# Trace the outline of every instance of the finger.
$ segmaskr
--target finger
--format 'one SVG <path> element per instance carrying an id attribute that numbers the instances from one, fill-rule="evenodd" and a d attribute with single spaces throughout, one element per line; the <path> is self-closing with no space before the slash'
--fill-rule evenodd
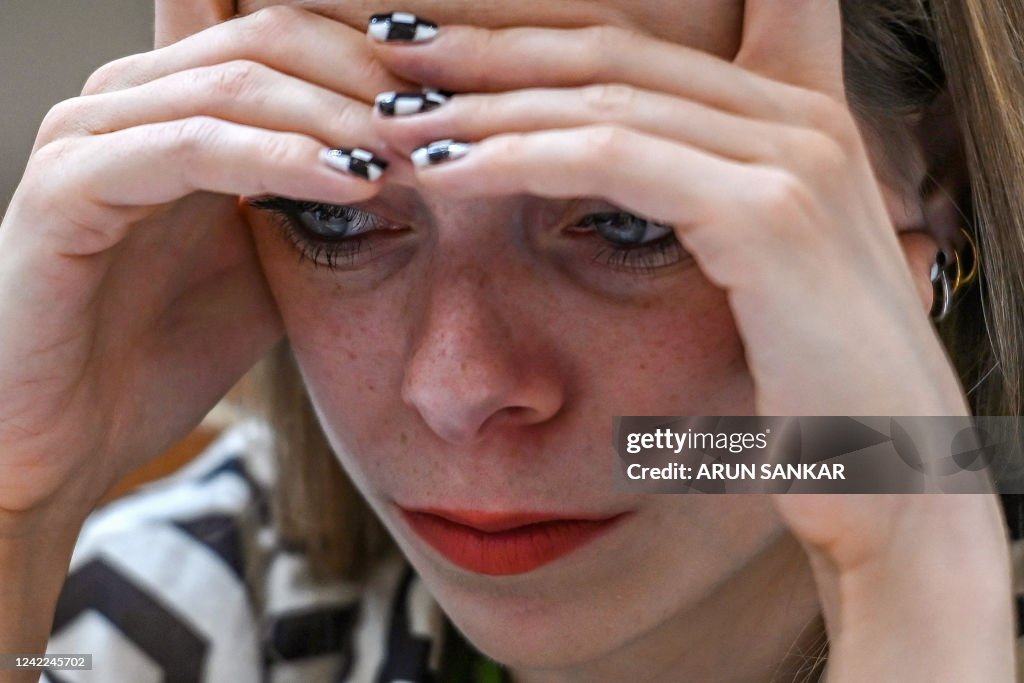
<path id="1" fill-rule="evenodd" d="M 371 122 L 372 109 L 365 104 L 254 62 L 238 61 L 174 73 L 133 88 L 68 100 L 54 108 L 43 122 L 36 144 L 37 148 L 61 137 L 103 134 L 147 124 L 177 120 L 197 116 L 207 116 L 260 128 L 305 134 L 332 146 L 356 146 L 380 150 L 386 146 Z"/>
<path id="2" fill-rule="evenodd" d="M 389 73 L 374 57 L 360 31 L 314 13 L 284 6 L 273 6 L 250 15 L 219 24 L 167 47 L 114 61 L 97 71 L 86 84 L 84 94 L 95 94 L 130 88 L 176 72 L 238 60 L 260 62 L 276 70 L 370 103 L 377 92 L 390 89 L 407 89 L 413 86 Z"/>
<path id="3" fill-rule="evenodd" d="M 45 197 L 78 198 L 62 208 L 64 215 L 75 216 L 76 237 L 70 241 L 65 234 L 52 235 L 47 248 L 68 255 L 94 254 L 110 248 L 123 238 L 129 222 L 117 219 L 130 207 L 149 207 L 170 202 L 200 191 L 242 196 L 274 195 L 343 204 L 366 200 L 378 193 L 381 185 L 334 169 L 324 161 L 325 148 L 319 141 L 304 135 L 263 130 L 207 117 L 196 117 L 184 120 L 140 126 L 103 135 L 59 140 L 41 149 L 33 159 L 32 172 L 36 182 L 47 182 L 48 192 L 39 194 L 37 201 L 46 201 Z M 48 215 L 48 206 L 30 207 L 40 215 Z M 59 223 L 61 233 L 67 232 L 65 224 Z"/>
<path id="4" fill-rule="evenodd" d="M 793 183 L 789 176 L 769 167 L 725 159 L 684 144 L 609 125 L 499 135 L 471 145 L 436 143 L 412 154 L 419 184 L 427 190 L 458 198 L 529 195 L 554 199 L 600 198 L 644 218 L 673 226 L 679 242 L 692 256 L 706 278 L 721 289 L 732 290 L 764 275 L 764 254 L 782 252 L 770 224 L 780 220 L 766 208 L 765 200 L 777 203 L 782 189 L 788 189 Z M 793 211 L 781 216 L 782 220 L 793 218 Z"/>
<path id="5" fill-rule="evenodd" d="M 601 83 L 619 83 L 698 101 L 709 106 L 755 118 L 781 121 L 799 117 L 806 94 L 707 53 L 619 28 L 607 26 L 572 29 L 520 28 L 492 30 L 463 26 L 444 26 L 432 41 L 414 44 L 372 43 L 379 58 L 390 70 L 406 80 L 457 92 L 498 92 L 533 87 L 570 87 Z"/>
<path id="6" fill-rule="evenodd" d="M 842 19 L 839 0 L 746 0 L 744 26 L 741 47 L 736 60 L 737 64 L 773 79 L 824 93 L 841 100 L 845 97 L 843 73 Z"/>
<path id="7" fill-rule="evenodd" d="M 598 85 L 579 88 L 518 90 L 501 94 L 458 95 L 432 111 L 408 116 L 382 116 L 380 106 L 374 122 L 390 147 L 408 153 L 429 141 L 448 139 L 480 140 L 504 133 L 520 133 L 608 124 L 679 142 L 717 156 L 745 162 L 775 160 L 786 137 L 794 132 L 776 124 L 748 119 L 689 100 L 621 85 Z"/>
<path id="8" fill-rule="evenodd" d="M 708 208 L 723 200 L 722 188 L 731 188 L 745 178 L 743 166 L 690 147 L 614 126 L 603 125 L 523 134 L 505 134 L 489 138 L 469 147 L 454 148 L 461 158 L 432 166 L 420 167 L 417 178 L 427 189 L 458 197 L 480 197 L 524 194 L 559 199 L 599 197 L 651 219 L 676 225 L 679 230 L 703 220 Z"/>
<path id="9" fill-rule="evenodd" d="M 155 47 L 163 47 L 233 17 L 236 13 L 235 0 L 155 0 Z"/>

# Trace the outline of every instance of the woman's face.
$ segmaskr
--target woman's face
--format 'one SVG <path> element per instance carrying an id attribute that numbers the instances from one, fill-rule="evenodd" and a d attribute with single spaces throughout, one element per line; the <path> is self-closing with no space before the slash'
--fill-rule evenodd
<path id="1" fill-rule="evenodd" d="M 335 271 L 298 262 L 296 251 L 271 228 L 267 216 L 254 216 L 259 252 L 319 417 L 343 464 L 453 620 L 485 653 L 518 667 L 554 669 L 596 661 L 612 667 L 617 654 L 631 651 L 657 661 L 665 649 L 647 647 L 667 633 L 675 643 L 705 641 L 709 632 L 779 633 L 778 643 L 758 646 L 787 648 L 816 610 L 810 574 L 766 498 L 758 496 L 641 496 L 617 491 L 613 483 L 612 417 L 618 415 L 725 415 L 754 413 L 753 387 L 726 298 L 683 253 L 660 245 L 625 253 L 594 232 L 571 229 L 609 207 L 595 201 L 562 202 L 523 197 L 461 202 L 419 192 L 413 185 L 389 185 L 379 198 L 360 208 L 412 229 L 371 236 L 346 269 Z M 377 11 L 410 10 L 440 23 L 468 21 L 482 26 L 620 24 L 725 56 L 735 53 L 744 9 L 740 0 L 598 0 L 493 2 L 410 0 L 398 8 L 376 0 L 300 3 L 356 26 Z M 548 564 L 504 576 L 460 568 L 413 530 L 398 508 L 546 514 L 564 518 L 621 517 L 602 534 Z"/>

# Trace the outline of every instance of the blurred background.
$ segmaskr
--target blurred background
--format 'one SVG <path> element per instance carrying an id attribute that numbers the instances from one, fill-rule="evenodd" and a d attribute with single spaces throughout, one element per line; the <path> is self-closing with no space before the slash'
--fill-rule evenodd
<path id="1" fill-rule="evenodd" d="M 151 49 L 153 6 L 152 0 L 90 0 L 86 2 L 63 0 L 0 0 L 0 210 L 4 211 L 20 179 L 40 123 L 50 108 L 58 102 L 78 95 L 87 77 L 101 65 L 116 58 Z M 239 415 L 229 400 L 221 403 L 188 438 L 117 485 L 107 496 L 107 500 L 120 496 L 141 484 L 169 473 L 192 458 Z M 245 392 L 241 385 L 232 392 L 231 397 Z"/>
<path id="2" fill-rule="evenodd" d="M 0 0 L 0 203 L 4 210 L 19 180 L 39 125 L 49 108 L 58 102 L 78 95 L 88 75 L 101 65 L 118 57 L 149 49 L 152 38 L 152 0 L 91 0 L 84 2 L 61 0 Z"/>

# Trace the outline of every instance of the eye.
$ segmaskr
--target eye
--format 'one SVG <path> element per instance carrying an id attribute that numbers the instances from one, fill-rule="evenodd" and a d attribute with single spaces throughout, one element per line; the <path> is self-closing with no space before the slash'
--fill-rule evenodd
<path id="1" fill-rule="evenodd" d="M 632 273 L 647 274 L 680 262 L 688 255 L 676 237 L 672 226 L 656 222 L 624 211 L 610 211 L 589 214 L 571 228 L 570 232 L 581 235 L 593 234 L 601 239 L 603 243 L 593 260 L 612 269 Z"/>
<path id="2" fill-rule="evenodd" d="M 315 265 L 325 265 L 331 270 L 350 269 L 357 266 L 369 239 L 406 231 L 405 227 L 386 220 L 370 212 L 348 206 L 295 200 L 279 197 L 271 197 L 249 201 L 252 207 L 272 213 L 277 216 L 286 236 L 303 258 Z M 372 245 L 368 251 L 372 254 Z"/>
<path id="3" fill-rule="evenodd" d="M 618 246 L 625 247 L 633 247 L 656 241 L 674 233 L 672 226 L 654 222 L 626 212 L 607 212 L 587 215 L 576 228 L 590 228 L 606 240 Z"/>
<path id="4" fill-rule="evenodd" d="M 352 237 L 356 235 L 364 234 L 376 228 L 376 217 L 372 214 L 346 206 L 321 204 L 312 204 L 294 212 L 302 227 L 317 237 L 326 240 L 334 240 Z"/>

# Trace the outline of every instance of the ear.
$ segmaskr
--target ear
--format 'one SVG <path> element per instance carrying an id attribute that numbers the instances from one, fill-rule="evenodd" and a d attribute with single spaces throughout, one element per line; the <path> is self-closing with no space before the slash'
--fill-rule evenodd
<path id="1" fill-rule="evenodd" d="M 933 236 L 926 232 L 915 231 L 901 233 L 899 237 L 913 282 L 920 298 L 922 307 L 926 313 L 930 312 L 933 304 L 934 296 L 934 288 L 931 281 L 931 275 L 932 269 L 937 260 L 939 249 L 938 245 Z"/>
<path id="2" fill-rule="evenodd" d="M 921 189 L 921 197 L 926 223 L 941 248 L 951 255 L 953 250 L 962 250 L 967 243 L 962 231 L 968 227 L 968 217 L 963 213 L 970 195 L 970 180 L 963 145 L 963 138 L 949 92 L 944 92 L 935 101 L 915 128 L 914 133 L 926 163 L 927 179 Z"/>
<path id="3" fill-rule="evenodd" d="M 925 163 L 926 173 L 915 198 L 922 210 L 924 231 L 901 233 L 900 238 L 914 281 L 926 310 L 930 310 L 934 294 L 930 278 L 932 269 L 941 250 L 951 262 L 956 251 L 962 253 L 967 246 L 967 240 L 962 231 L 967 227 L 967 217 L 963 214 L 964 199 L 970 195 L 969 177 L 962 145 L 962 138 L 950 96 L 946 92 L 937 98 L 914 127 L 913 137 Z"/>

